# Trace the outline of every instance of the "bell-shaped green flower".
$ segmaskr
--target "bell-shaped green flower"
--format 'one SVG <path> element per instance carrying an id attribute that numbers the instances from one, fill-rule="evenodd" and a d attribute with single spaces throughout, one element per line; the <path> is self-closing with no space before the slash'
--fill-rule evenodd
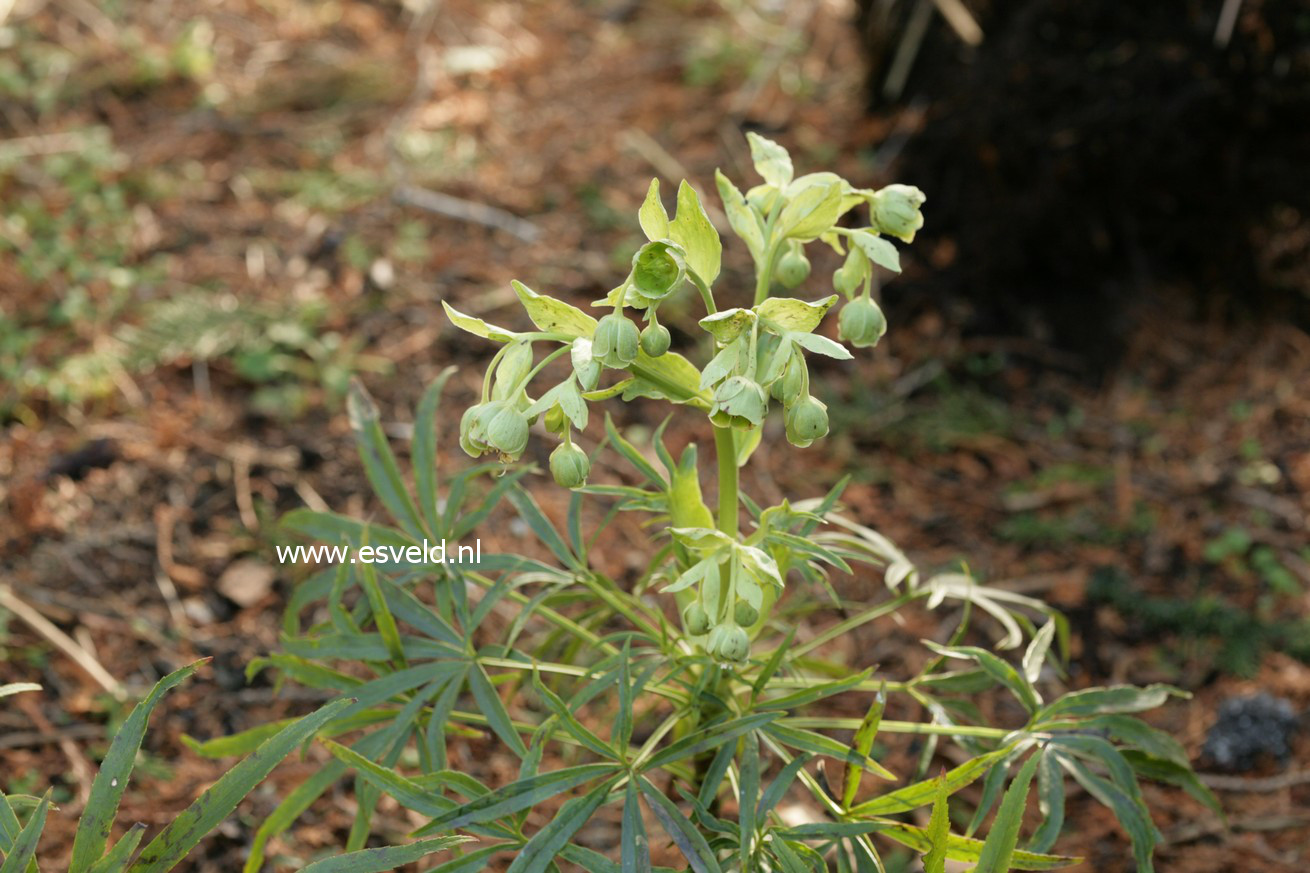
<path id="1" fill-rule="evenodd" d="M 728 622 L 717 626 L 711 631 L 707 644 L 707 649 L 712 656 L 724 661 L 739 662 L 746 660 L 750 650 L 750 643 L 749 638 L 744 629 L 735 623 Z"/>
<path id="2" fill-rule="evenodd" d="M 459 442 L 462 449 L 473 458 L 479 458 L 491 448 L 486 444 L 477 425 L 477 420 L 484 407 L 480 405 L 474 405 L 466 409 L 461 418 L 459 434 Z"/>
<path id="3" fill-rule="evenodd" d="M 498 451 L 505 460 L 516 460 L 526 448 L 529 432 L 529 421 L 513 404 L 494 402 L 484 405 L 484 412 L 475 419 L 474 434 L 489 447 Z"/>
<path id="4" fill-rule="evenodd" d="M 714 423 L 722 427 L 731 425 L 740 429 L 748 429 L 761 424 L 768 410 L 768 394 L 757 382 L 745 376 L 738 375 L 728 378 L 715 389 L 711 417 Z"/>
<path id="5" fill-rule="evenodd" d="M 749 627 L 755 624 L 759 617 L 759 613 L 757 609 L 745 600 L 738 600 L 734 608 L 734 618 L 736 623 L 744 627 Z"/>
<path id="6" fill-rule="evenodd" d="M 684 609 L 682 615 L 684 627 L 689 634 L 696 636 L 708 633 L 711 628 L 711 620 L 703 606 L 698 602 L 693 602 Z"/>
<path id="7" fill-rule="evenodd" d="M 906 242 L 912 242 L 918 229 L 924 225 L 924 219 L 920 209 L 927 197 L 917 187 L 900 184 L 892 184 L 877 191 L 869 199 L 870 209 L 873 221 L 881 233 L 896 237 Z"/>
<path id="8" fill-rule="evenodd" d="M 647 243 L 634 255 L 630 280 L 632 288 L 642 297 L 652 302 L 660 300 L 677 290 L 686 278 L 687 265 L 681 248 L 664 241 L 658 240 Z"/>
<path id="9" fill-rule="evenodd" d="M 791 290 L 796 288 L 804 282 L 809 275 L 811 270 L 810 262 L 799 245 L 790 247 L 779 261 L 775 273 L 778 280 L 786 289 Z"/>
<path id="10" fill-rule="evenodd" d="M 615 312 L 601 318 L 592 337 L 592 353 L 593 359 L 612 369 L 625 369 L 636 360 L 640 341 L 638 328 L 632 321 L 622 314 Z"/>
<path id="11" fill-rule="evenodd" d="M 886 319 L 880 307 L 870 298 L 858 298 L 847 303 L 839 312 L 839 334 L 841 338 L 858 348 L 874 347 L 887 330 Z"/>
<path id="12" fill-rule="evenodd" d="M 567 442 L 559 445 L 550 455 L 549 464 L 553 478 L 560 487 L 572 489 L 584 485 L 590 470 L 590 462 L 586 452 L 574 444 Z"/>
<path id="13" fill-rule="evenodd" d="M 657 323 L 651 323 L 640 333 L 640 346 L 650 357 L 660 357 L 668 351 L 671 343 L 671 336 L 667 327 Z"/>
<path id="14" fill-rule="evenodd" d="M 808 447 L 812 442 L 825 436 L 829 430 L 829 421 L 825 404 L 813 397 L 807 395 L 787 409 L 784 417 L 787 440 L 798 447 Z"/>

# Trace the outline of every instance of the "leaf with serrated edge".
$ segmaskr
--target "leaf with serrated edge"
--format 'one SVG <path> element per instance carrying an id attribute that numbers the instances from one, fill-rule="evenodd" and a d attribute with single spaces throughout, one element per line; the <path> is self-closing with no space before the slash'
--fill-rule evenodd
<path id="1" fill-rule="evenodd" d="M 1031 781 L 1039 761 L 1039 755 L 1031 755 L 1020 770 L 1006 792 L 983 847 L 975 873 L 1007 873 L 1011 868 L 1011 861 L 1017 845 Z"/>
<path id="2" fill-rule="evenodd" d="M 200 840 L 230 814 L 241 800 L 283 759 L 316 733 L 326 722 L 339 715 L 353 701 L 342 699 L 327 704 L 315 712 L 300 719 L 265 742 L 253 753 L 231 769 L 159 833 L 145 848 L 130 869 L 130 873 L 164 873 L 181 861 Z"/>

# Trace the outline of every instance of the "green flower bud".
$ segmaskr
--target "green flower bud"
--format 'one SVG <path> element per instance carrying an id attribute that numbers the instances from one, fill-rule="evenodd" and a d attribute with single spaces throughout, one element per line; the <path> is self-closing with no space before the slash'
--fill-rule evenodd
<path id="1" fill-rule="evenodd" d="M 786 437 L 792 444 L 803 448 L 809 446 L 812 442 L 825 436 L 829 430 L 829 423 L 826 406 L 815 398 L 807 395 L 786 410 L 785 419 Z"/>
<path id="2" fill-rule="evenodd" d="M 810 262 L 798 245 L 790 248 L 779 261 L 775 274 L 781 284 L 788 290 L 794 289 L 804 282 L 809 275 L 811 270 Z"/>
<path id="3" fill-rule="evenodd" d="M 508 403 L 490 403 L 487 407 L 497 407 L 491 412 L 480 416 L 476 419 L 475 433 L 481 425 L 481 437 L 487 445 L 499 451 L 503 459 L 513 460 L 520 456 L 526 447 L 529 433 L 529 422 L 521 412 Z"/>
<path id="4" fill-rule="evenodd" d="M 652 241 L 643 246 L 632 259 L 631 285 L 639 295 L 653 301 L 661 300 L 676 290 L 686 278 L 686 263 L 681 250 L 663 241 Z"/>
<path id="5" fill-rule="evenodd" d="M 671 341 L 670 331 L 664 326 L 657 323 L 651 323 L 640 333 L 640 346 L 650 357 L 660 357 L 668 351 Z"/>
<path id="6" fill-rule="evenodd" d="M 461 417 L 459 442 L 462 449 L 473 458 L 481 457 L 489 448 L 480 436 L 475 433 L 477 419 L 483 408 L 480 404 L 467 408 Z"/>
<path id="7" fill-rule="evenodd" d="M 559 404 L 555 404 L 545 413 L 544 425 L 548 432 L 562 435 L 569 426 L 569 422 Z"/>
<path id="8" fill-rule="evenodd" d="M 733 623 L 727 623 L 716 626 L 711 632 L 707 644 L 707 649 L 712 656 L 725 661 L 739 662 L 743 661 L 748 657 L 750 649 L 750 642 L 748 636 L 743 628 Z"/>
<path id="9" fill-rule="evenodd" d="M 549 465 L 555 482 L 562 487 L 572 489 L 584 485 L 590 470 L 590 463 L 586 452 L 572 443 L 562 443 L 550 454 Z"/>
<path id="10" fill-rule="evenodd" d="M 737 624 L 746 627 L 752 626 L 759 620 L 759 613 L 757 609 L 747 602 L 743 600 L 739 600 L 736 604 L 734 610 L 734 618 Z"/>
<path id="11" fill-rule="evenodd" d="M 717 416 L 715 423 L 721 426 L 731 425 L 743 429 L 761 424 L 768 410 L 768 394 L 757 382 L 744 376 L 733 376 L 721 383 L 715 390 L 712 416 Z"/>
<path id="12" fill-rule="evenodd" d="M 692 602 L 682 613 L 684 627 L 689 634 L 696 636 L 702 635 L 709 632 L 711 628 L 711 621 L 709 615 L 700 603 Z"/>
<path id="13" fill-rule="evenodd" d="M 612 313 L 600 319 L 592 339 L 592 358 L 613 369 L 625 369 L 636 360 L 640 340 L 637 326 L 625 316 L 619 313 Z"/>
<path id="14" fill-rule="evenodd" d="M 877 304 L 869 298 L 858 298 L 847 303 L 841 310 L 839 316 L 839 336 L 858 348 L 872 347 L 876 345 L 886 331 L 887 325 L 885 316 Z"/>
<path id="15" fill-rule="evenodd" d="M 924 220 L 920 208 L 927 198 L 917 187 L 900 184 L 893 184 L 881 189 L 873 194 L 870 199 L 870 209 L 873 221 L 881 233 L 896 237 L 906 242 L 912 242 L 917 230 L 923 226 Z"/>

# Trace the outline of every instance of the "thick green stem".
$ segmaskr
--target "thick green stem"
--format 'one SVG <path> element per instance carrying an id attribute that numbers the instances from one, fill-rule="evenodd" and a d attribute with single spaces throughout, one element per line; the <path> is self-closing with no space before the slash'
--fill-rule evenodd
<path id="1" fill-rule="evenodd" d="M 721 427 L 716 426 L 714 430 L 718 472 L 718 507 L 717 526 L 720 531 L 734 538 L 739 534 L 739 499 L 737 455 L 735 434 L 731 427 Z"/>

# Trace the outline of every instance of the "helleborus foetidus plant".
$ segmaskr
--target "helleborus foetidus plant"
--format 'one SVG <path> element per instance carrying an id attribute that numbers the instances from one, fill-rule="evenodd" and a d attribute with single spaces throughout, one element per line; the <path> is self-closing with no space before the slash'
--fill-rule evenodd
<path id="1" fill-rule="evenodd" d="M 1138 868 L 1149 871 L 1158 837 L 1137 784 L 1141 775 L 1178 784 L 1213 806 L 1177 742 L 1133 716 L 1180 692 L 1164 686 L 1092 688 L 1055 696 L 1068 633 L 1061 617 L 1038 600 L 981 585 L 961 573 L 923 574 L 891 541 L 839 513 L 840 484 L 822 497 L 762 507 L 740 489 L 738 470 L 750 460 L 770 411 L 780 410 L 787 439 L 799 450 L 825 437 L 829 419 L 809 380 L 812 355 L 850 360 L 848 347 L 825 333 L 825 319 L 839 301 L 837 335 L 854 348 L 877 344 L 887 323 L 870 294 L 875 269 L 899 270 L 897 240 L 908 243 L 922 223 L 923 194 L 905 185 L 863 190 L 828 172 L 796 176 L 787 151 L 752 134 L 751 152 L 763 182 L 743 192 L 720 173 L 715 177 L 725 213 L 755 262 L 754 288 L 719 288 L 721 241 L 692 186 L 682 183 L 670 216 L 653 182 L 637 217 L 647 238 L 624 279 L 589 311 L 513 283 L 532 330 L 500 327 L 445 307 L 454 325 L 500 345 L 485 374 L 481 397 L 461 418 L 458 441 L 467 454 L 492 460 L 438 481 L 435 421 L 444 376 L 425 393 L 414 419 L 412 496 L 368 395 L 356 384 L 347 404 L 365 470 L 393 525 L 301 509 L 286 518 L 284 529 L 334 544 L 385 546 L 383 562 L 328 566 L 300 584 L 286 612 L 284 651 L 260 662 L 294 681 L 360 700 L 356 721 L 319 731 L 334 760 L 290 795 L 259 830 L 247 870 L 260 870 L 268 844 L 349 771 L 354 773 L 358 812 L 347 849 L 363 847 L 381 794 L 426 818 L 416 837 L 469 833 L 482 841 L 476 850 L 434 868 L 445 873 L 480 870 L 504 855 L 515 873 L 557 869 L 646 871 L 656 848 L 696 871 L 878 871 L 886 840 L 921 852 L 926 870 L 940 872 L 949 858 L 988 871 L 1055 868 L 1078 860 L 1049 854 L 1063 825 L 1066 775 L 1114 811 L 1129 834 Z M 929 656 L 917 675 L 885 676 L 841 653 L 841 638 L 916 602 L 960 607 L 951 639 L 924 642 Z M 594 405 L 639 397 L 665 400 L 713 434 L 716 507 L 705 503 L 697 446 L 672 456 L 658 427 L 646 456 L 608 418 L 589 429 Z M 456 541 L 475 532 L 503 498 L 554 557 L 555 564 L 510 554 L 483 554 L 480 564 L 415 565 L 385 560 L 423 542 Z M 607 546 L 603 530 L 584 531 L 584 498 L 653 517 L 651 555 L 640 578 L 622 585 L 593 568 L 589 555 Z M 562 530 L 547 518 L 521 482 L 531 469 L 513 465 L 532 439 L 554 440 L 549 473 L 572 493 Z M 695 295 L 704 307 L 700 364 L 673 350 L 658 310 L 677 295 Z M 519 760 L 517 779 L 493 784 L 455 767 L 449 750 L 454 743 L 498 746 Z M 826 580 L 860 565 L 882 571 L 887 593 L 875 603 L 842 601 Z M 871 757 L 878 735 L 920 735 L 924 750 L 915 772 L 893 773 Z M 818 292 L 805 248 L 826 244 L 845 258 L 828 294 Z M 633 468 L 637 484 L 588 483 L 593 455 L 612 451 Z M 1023 650 L 1017 665 L 988 648 L 964 644 L 970 614 L 985 614 L 998 650 Z M 973 698 L 994 689 L 1010 699 L 1007 725 L 983 724 Z M 586 823 L 613 805 L 620 844 L 599 842 Z M 258 739 L 257 730 L 198 748 L 213 755 L 243 751 Z M 1021 843 L 1020 827 L 1034 782 L 1043 823 Z M 942 741 L 958 747 L 957 765 L 934 776 L 931 762 Z M 951 799 L 969 824 L 958 834 L 947 815 Z M 807 824 L 780 815 L 784 803 L 807 810 Z M 882 718 L 890 702 L 919 721 Z M 932 810 L 926 828 L 909 813 Z M 590 454 L 582 445 L 593 432 L 601 437 Z"/>

